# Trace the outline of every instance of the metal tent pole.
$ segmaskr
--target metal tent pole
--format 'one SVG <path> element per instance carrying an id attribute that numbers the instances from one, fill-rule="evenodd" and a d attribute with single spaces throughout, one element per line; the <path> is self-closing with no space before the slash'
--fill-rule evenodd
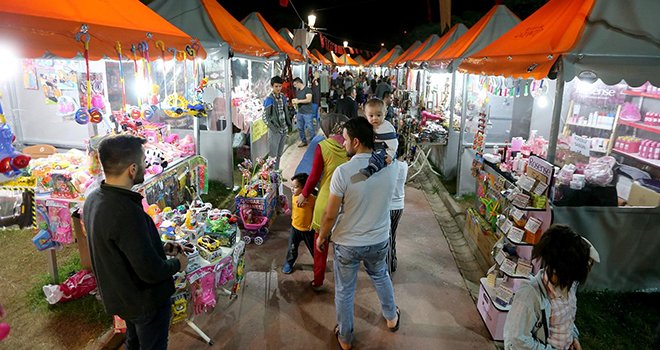
<path id="1" fill-rule="evenodd" d="M 467 91 L 468 75 L 469 74 L 465 73 L 463 79 L 463 98 L 462 102 L 461 119 L 459 138 L 458 144 L 457 157 L 457 187 L 456 196 L 460 195 L 462 171 L 461 172 L 462 164 L 462 157 L 464 150 L 464 145 L 463 147 L 465 130 L 467 107 Z"/>
<path id="2" fill-rule="evenodd" d="M 563 100 L 564 84 L 565 86 L 563 67 L 561 58 L 558 59 L 558 69 L 554 104 L 550 131 L 547 157 L 547 161 L 554 165 L 559 131 L 559 126 L 561 118 Z"/>

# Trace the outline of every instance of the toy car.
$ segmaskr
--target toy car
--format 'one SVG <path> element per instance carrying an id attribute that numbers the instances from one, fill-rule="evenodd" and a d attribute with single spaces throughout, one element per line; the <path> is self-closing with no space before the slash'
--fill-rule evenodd
<path id="1" fill-rule="evenodd" d="M 175 223 L 169 220 L 165 220 L 160 224 L 159 231 L 163 240 L 176 240 Z"/>
<path id="2" fill-rule="evenodd" d="M 218 250 L 221 246 L 220 241 L 208 235 L 203 235 L 205 236 L 200 237 L 197 242 L 199 246 L 211 252 Z"/>

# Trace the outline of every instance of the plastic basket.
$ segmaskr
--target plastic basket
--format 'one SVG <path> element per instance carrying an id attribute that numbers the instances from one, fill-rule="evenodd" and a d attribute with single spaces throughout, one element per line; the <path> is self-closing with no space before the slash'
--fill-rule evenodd
<path id="1" fill-rule="evenodd" d="M 245 216 L 242 207 L 240 210 L 240 215 L 243 222 L 243 227 L 247 230 L 255 231 L 260 229 L 264 226 L 265 226 L 268 221 L 268 217 L 266 216 L 255 216 L 259 219 L 258 223 L 251 224 L 247 222 L 247 218 Z"/>

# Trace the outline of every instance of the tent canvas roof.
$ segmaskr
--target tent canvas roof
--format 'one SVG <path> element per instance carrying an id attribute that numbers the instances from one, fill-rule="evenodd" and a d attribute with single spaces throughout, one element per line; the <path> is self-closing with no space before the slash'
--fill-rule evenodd
<path id="1" fill-rule="evenodd" d="M 527 18 L 492 43 L 465 60 L 460 64 L 460 69 L 475 73 L 490 75 L 498 75 L 540 79 L 546 76 L 558 58 L 560 54 L 568 52 L 575 44 L 585 25 L 585 19 L 594 4 L 594 0 L 551 0 Z"/>
<path id="2" fill-rule="evenodd" d="M 430 59 L 434 55 L 447 47 L 452 44 L 460 37 L 467 32 L 467 28 L 464 24 L 460 23 L 455 25 L 447 32 L 437 41 L 428 48 L 422 51 L 415 57 L 410 61 L 417 62 L 424 62 Z"/>
<path id="3" fill-rule="evenodd" d="M 344 65 L 344 61 L 339 58 L 333 51 L 329 51 L 328 53 L 332 61 L 335 65 L 343 66 Z"/>
<path id="4" fill-rule="evenodd" d="M 71 58 L 84 52 L 83 44 L 76 40 L 76 35 L 81 29 L 81 24 L 87 24 L 89 37 L 89 57 L 96 60 L 106 57 L 117 58 L 115 46 L 120 41 L 124 55 L 130 55 L 131 44 L 146 41 L 151 48 L 150 58 L 157 59 L 160 55 L 160 50 L 155 47 L 155 41 L 163 41 L 167 48 L 173 47 L 180 51 L 193 42 L 190 36 L 166 21 L 153 11 L 138 1 L 128 0 L 107 1 L 97 0 L 78 1 L 72 0 L 53 1 L 49 0 L 34 0 L 30 1 L 5 1 L 0 8 L 0 37 L 16 46 L 20 58 L 38 58 L 47 53 L 60 57 Z M 204 50 L 200 47 L 199 55 L 205 55 Z M 147 33 L 152 33 L 152 39 L 147 39 Z M 166 59 L 173 57 L 166 53 Z"/>
<path id="5" fill-rule="evenodd" d="M 274 50 L 285 53 L 292 61 L 304 61 L 304 56 L 294 48 L 266 21 L 260 13 L 256 12 L 252 12 L 240 22 L 260 39 L 270 46 Z"/>
<path id="6" fill-rule="evenodd" d="M 451 65 L 454 60 L 468 57 L 482 49 L 488 45 L 519 23 L 520 19 L 514 14 L 504 5 L 496 5 L 463 35 L 452 44 L 443 50 L 435 54 L 429 61 L 430 65 L 442 68 L 452 69 Z"/>
<path id="7" fill-rule="evenodd" d="M 402 65 L 410 61 L 415 57 L 416 57 L 429 48 L 434 44 L 441 38 L 436 34 L 432 34 L 416 49 L 404 57 L 403 55 L 398 58 L 394 64 L 397 65 Z"/>
<path id="8" fill-rule="evenodd" d="M 374 66 L 385 66 L 390 62 L 400 56 L 403 51 L 402 47 L 398 45 L 396 45 L 393 49 L 389 51 L 386 55 L 382 57 L 378 60 L 371 64 Z"/>
<path id="9" fill-rule="evenodd" d="M 364 65 L 366 61 L 366 59 L 364 59 L 361 55 L 356 57 L 355 56 L 355 61 L 360 65 L 364 66 Z"/>
<path id="10" fill-rule="evenodd" d="M 390 62 L 388 66 L 393 67 L 402 59 L 404 59 L 420 48 L 422 46 L 422 42 L 418 40 L 416 40 L 413 44 L 398 57 Z"/>
<path id="11" fill-rule="evenodd" d="M 343 64 L 345 62 L 347 65 L 352 66 L 357 66 L 361 65 L 349 55 L 347 54 L 345 54 L 341 56 L 338 58 Z"/>
<path id="12" fill-rule="evenodd" d="M 327 58 L 316 49 L 315 49 L 311 52 L 325 65 L 332 65 L 333 63 L 332 61 Z"/>
<path id="13" fill-rule="evenodd" d="M 364 64 L 366 65 L 364 66 L 369 66 L 373 63 L 381 58 L 387 54 L 388 52 L 389 51 L 384 48 L 382 48 Z"/>
<path id="14" fill-rule="evenodd" d="M 161 16 L 188 34 L 198 38 L 203 45 L 211 46 L 221 43 L 227 43 L 235 53 L 247 56 L 266 57 L 276 54 L 268 45 L 258 38 L 230 14 L 215 0 L 156 0 L 148 5 Z"/>
<path id="15" fill-rule="evenodd" d="M 638 86 L 649 80 L 654 86 L 660 86 L 660 26 L 657 18 L 660 11 L 660 1 L 654 0 L 627 0 L 624 6 L 614 0 L 597 0 L 587 19 L 587 23 L 580 39 L 568 54 L 562 55 L 565 81 L 569 81 L 584 71 L 592 71 L 607 84 L 613 85 L 624 79 L 629 85 Z"/>
<path id="16" fill-rule="evenodd" d="M 292 32 L 286 28 L 281 28 L 279 31 L 279 33 L 288 43 L 292 45 L 294 36 Z"/>

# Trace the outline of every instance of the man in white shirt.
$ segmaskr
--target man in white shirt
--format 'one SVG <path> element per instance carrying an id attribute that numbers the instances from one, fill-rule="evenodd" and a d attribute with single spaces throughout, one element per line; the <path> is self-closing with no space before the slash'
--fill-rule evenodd
<path id="1" fill-rule="evenodd" d="M 397 167 L 386 167 L 368 178 L 358 171 L 367 166 L 373 149 L 374 141 L 373 126 L 364 118 L 354 118 L 345 123 L 343 133 L 345 141 L 344 146 L 351 160 L 337 168 L 332 176 L 328 201 L 316 243 L 318 249 L 322 250 L 331 230 L 334 252 L 335 298 L 338 325 L 335 330 L 340 346 L 344 349 L 351 349 L 353 333 L 354 298 L 360 261 L 364 264 L 366 271 L 373 283 L 381 303 L 382 313 L 391 332 L 399 329 L 399 310 L 395 303 L 393 287 L 389 275 L 386 259 L 389 250 L 390 208 L 398 171 Z"/>

